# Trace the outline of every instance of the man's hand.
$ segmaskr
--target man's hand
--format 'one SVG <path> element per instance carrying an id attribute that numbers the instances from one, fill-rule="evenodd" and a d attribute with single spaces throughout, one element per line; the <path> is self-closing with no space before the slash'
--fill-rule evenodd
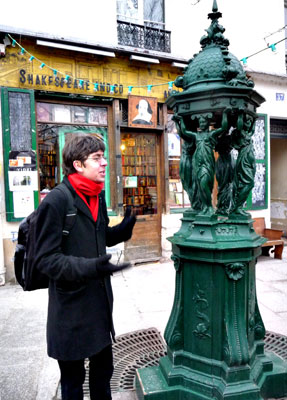
<path id="1" fill-rule="evenodd" d="M 136 222 L 136 216 L 132 214 L 132 212 L 131 207 L 127 207 L 125 213 L 124 218 L 121 223 L 120 226 L 123 231 L 124 235 L 124 239 L 125 241 L 130 239 L 132 235 L 133 228 Z"/>
<path id="2" fill-rule="evenodd" d="M 113 264 L 109 262 L 110 258 L 111 258 L 111 254 L 107 254 L 103 256 L 102 256 L 97 259 L 97 263 L 96 267 L 98 272 L 100 276 L 106 276 L 122 270 L 131 267 L 131 264 L 127 262 L 128 263 L 122 263 L 118 265 Z"/>

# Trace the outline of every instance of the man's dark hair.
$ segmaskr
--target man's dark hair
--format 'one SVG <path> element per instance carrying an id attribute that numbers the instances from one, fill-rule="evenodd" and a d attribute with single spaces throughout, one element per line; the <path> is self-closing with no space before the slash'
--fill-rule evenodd
<path id="1" fill-rule="evenodd" d="M 67 141 L 64 147 L 62 152 L 63 160 L 62 168 L 63 174 L 67 176 L 77 172 L 73 165 L 73 161 L 78 160 L 83 163 L 88 157 L 92 153 L 96 152 L 100 150 L 104 152 L 105 150 L 105 145 L 102 139 L 98 137 L 88 135 L 84 134 L 86 135 L 75 136 L 71 139 Z"/>

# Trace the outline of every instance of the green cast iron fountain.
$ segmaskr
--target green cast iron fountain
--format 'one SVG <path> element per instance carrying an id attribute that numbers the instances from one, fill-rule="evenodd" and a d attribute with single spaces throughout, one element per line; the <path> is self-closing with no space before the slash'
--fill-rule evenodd
<path id="1" fill-rule="evenodd" d="M 167 356 L 160 359 L 159 366 L 137 370 L 136 383 L 138 399 L 165 400 L 205 400 L 210 399 L 255 400 L 287 396 L 287 364 L 281 358 L 264 350 L 265 328 L 259 312 L 256 295 L 255 274 L 256 259 L 261 253 L 261 245 L 265 240 L 255 233 L 250 214 L 244 210 L 244 205 L 249 194 L 254 185 L 255 163 L 252 140 L 257 115 L 256 108 L 265 100 L 253 89 L 254 83 L 247 76 L 239 61 L 228 49 L 229 42 L 223 35 L 225 29 L 217 22 L 221 15 L 214 0 L 212 11 L 208 16 L 212 23 L 200 41 L 202 50 L 190 60 L 183 76 L 178 77 L 174 84 L 183 91 L 172 93 L 166 102 L 174 111 L 173 118 L 183 142 L 183 150 L 180 165 L 180 174 L 183 185 L 191 201 L 191 208 L 184 212 L 180 229 L 171 239 L 174 265 L 176 273 L 176 284 L 173 308 L 165 332 L 167 347 Z M 212 207 L 212 194 L 215 178 L 218 184 L 217 208 Z M 214 151 L 219 154 L 215 162 Z"/>

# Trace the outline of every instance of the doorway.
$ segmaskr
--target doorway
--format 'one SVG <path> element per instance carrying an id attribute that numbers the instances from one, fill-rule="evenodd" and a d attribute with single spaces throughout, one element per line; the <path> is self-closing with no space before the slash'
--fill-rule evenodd
<path id="1" fill-rule="evenodd" d="M 38 147 L 40 176 L 40 195 L 42 200 L 49 191 L 62 181 L 63 177 L 62 168 L 62 151 L 66 141 L 67 140 L 75 135 L 83 135 L 85 134 L 97 136 L 103 140 L 105 144 L 105 157 L 109 160 L 109 150 L 107 144 L 107 129 L 105 128 L 78 127 L 66 126 L 47 126 L 47 125 L 40 127 L 38 124 Z M 109 162 L 106 168 L 105 189 L 105 193 L 108 208 L 110 205 L 110 201 Z"/>
<path id="2" fill-rule="evenodd" d="M 287 236 L 287 189 L 285 183 L 285 173 L 287 166 L 287 161 L 286 157 L 287 151 L 287 120 L 279 119 L 270 119 L 270 152 L 271 160 L 270 158 L 271 172 L 270 176 L 271 196 L 271 227 L 275 229 L 279 229 L 284 231 L 284 236 Z"/>
<path id="3" fill-rule="evenodd" d="M 121 133 L 121 142 L 123 189 L 123 208 L 131 207 L 133 211 L 137 216 L 137 222 L 134 228 L 132 238 L 125 243 L 124 251 L 126 260 L 137 262 L 151 261 L 158 260 L 161 256 L 161 201 L 160 158 L 160 148 L 158 135 L 154 133 Z"/>
<path id="4" fill-rule="evenodd" d="M 42 200 L 47 194 L 52 189 L 61 182 L 63 178 L 62 169 L 62 151 L 66 140 L 74 135 L 83 135 L 85 134 L 98 136 L 104 141 L 106 149 L 104 154 L 109 160 L 108 122 L 108 107 L 98 105 L 94 106 L 67 104 L 60 104 L 52 102 L 37 102 L 36 106 L 37 126 L 37 143 L 39 167 L 39 176 L 40 200 Z M 105 192 L 106 200 L 108 209 L 110 206 L 110 162 L 106 169 Z"/>

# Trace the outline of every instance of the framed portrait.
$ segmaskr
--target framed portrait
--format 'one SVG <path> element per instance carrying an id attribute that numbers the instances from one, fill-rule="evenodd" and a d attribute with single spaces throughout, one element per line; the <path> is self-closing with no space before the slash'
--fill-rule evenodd
<path id="1" fill-rule="evenodd" d="M 137 96 L 129 96 L 128 101 L 128 126 L 132 127 L 151 128 L 156 128 L 157 124 L 157 98 Z"/>

